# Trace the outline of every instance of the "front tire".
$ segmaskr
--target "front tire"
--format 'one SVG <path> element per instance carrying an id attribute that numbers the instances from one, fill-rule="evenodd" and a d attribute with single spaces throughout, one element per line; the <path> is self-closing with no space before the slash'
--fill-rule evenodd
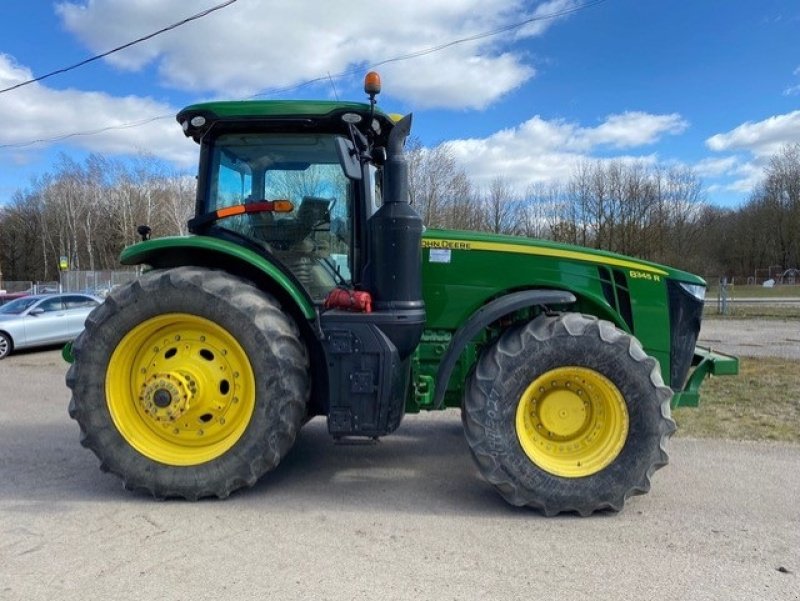
<path id="1" fill-rule="evenodd" d="M 649 491 L 651 474 L 668 463 L 665 444 L 676 427 L 670 416 L 671 390 L 664 385 L 657 360 L 646 355 L 638 341 L 610 323 L 588 316 L 571 313 L 555 317 L 542 315 L 524 326 L 510 329 L 482 354 L 467 386 L 462 415 L 467 441 L 483 476 L 513 505 L 534 507 L 549 516 L 564 512 L 576 512 L 584 516 L 603 509 L 621 510 L 627 497 Z"/>
<path id="2" fill-rule="evenodd" d="M 293 444 L 305 412 L 309 393 L 309 363 L 306 348 L 300 339 L 296 325 L 275 300 L 246 281 L 230 274 L 194 266 L 151 272 L 115 292 L 87 318 L 86 327 L 73 346 L 75 360 L 67 375 L 67 384 L 73 392 L 69 413 L 81 427 L 81 442 L 101 459 L 101 469 L 117 474 L 128 489 L 145 491 L 158 498 L 175 497 L 194 499 L 210 496 L 225 497 L 240 487 L 253 485 L 261 475 L 276 467 Z"/>

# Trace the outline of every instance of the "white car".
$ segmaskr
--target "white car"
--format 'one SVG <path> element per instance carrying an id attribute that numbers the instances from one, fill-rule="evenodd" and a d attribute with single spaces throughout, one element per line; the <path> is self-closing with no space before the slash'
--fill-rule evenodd
<path id="1" fill-rule="evenodd" d="M 73 339 L 83 330 L 85 319 L 93 309 L 102 303 L 102 299 L 91 295 L 76 293 L 64 293 L 26 296 L 0 306 L 0 359 L 5 358 L 13 351 L 18 349 L 49 345 L 67 342 Z"/>

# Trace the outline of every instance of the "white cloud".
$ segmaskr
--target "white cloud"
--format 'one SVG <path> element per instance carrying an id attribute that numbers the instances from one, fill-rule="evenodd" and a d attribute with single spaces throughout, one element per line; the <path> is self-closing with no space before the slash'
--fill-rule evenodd
<path id="1" fill-rule="evenodd" d="M 520 86 L 534 74 L 534 70 L 521 64 L 516 57 L 509 53 L 492 58 L 477 56 L 464 57 L 456 56 L 430 55 L 413 61 L 393 64 L 380 68 L 385 80 L 392 83 L 386 88 L 392 96 L 407 100 L 418 109 L 441 107 L 484 109 L 503 94 Z"/>
<path id="2" fill-rule="evenodd" d="M 47 140 L 75 132 L 91 132 L 130 123 L 141 123 L 161 114 L 166 117 L 136 127 L 104 131 L 91 135 L 71 137 L 66 140 L 70 145 L 89 151 L 116 154 L 135 154 L 141 152 L 149 152 L 182 166 L 194 163 L 197 150 L 193 144 L 185 140 L 173 116 L 177 112 L 174 108 L 149 98 L 132 96 L 114 97 L 104 93 L 73 90 L 55 90 L 35 82 L 0 97 L 0 122 L 14 125 L 0 128 L 0 145 L 13 145 L 3 151 L 17 162 L 21 149 L 12 146 L 36 140 Z M 17 65 L 9 55 L 0 54 L 0 87 L 7 87 L 32 78 L 32 72 L 25 67 Z"/>
<path id="3" fill-rule="evenodd" d="M 734 178 L 726 189 L 737 192 L 749 192 L 760 182 L 764 174 L 764 169 L 771 157 L 779 152 L 784 146 L 796 143 L 800 140 L 800 110 L 780 115 L 775 115 L 757 122 L 748 121 L 727 132 L 714 135 L 705 140 L 707 147 L 716 152 L 730 152 L 743 151 L 750 155 L 749 159 L 736 159 L 728 174 Z"/>
<path id="4" fill-rule="evenodd" d="M 770 156 L 778 152 L 785 145 L 795 143 L 800 139 L 800 109 L 786 114 L 772 116 L 761 121 L 755 122 L 748 121 L 728 132 L 717 134 L 707 139 L 706 143 L 709 148 L 715 151 L 747 150 L 756 156 Z"/>
<path id="5" fill-rule="evenodd" d="M 575 0 L 550 0 L 531 12 L 529 0 L 407 0 L 388 7 L 383 3 L 348 0 L 321 3 L 309 0 L 288 2 L 239 2 L 168 33 L 108 57 L 107 61 L 121 69 L 136 70 L 155 62 L 165 84 L 194 92 L 218 94 L 227 97 L 244 97 L 263 90 L 288 87 L 316 77 L 352 70 L 359 72 L 384 59 L 413 53 L 518 23 L 532 17 L 555 13 L 576 6 Z M 381 69 L 392 78 L 391 95 L 415 105 L 457 108 L 483 108 L 522 84 L 536 73 L 521 55 L 512 52 L 509 46 L 516 39 L 542 35 L 557 19 L 536 22 L 497 36 L 452 46 L 422 59 L 388 64 Z M 63 2 L 56 7 L 66 27 L 94 52 L 101 52 L 188 16 L 190 4 L 177 0 L 86 0 Z"/>
<path id="6" fill-rule="evenodd" d="M 609 116 L 599 127 L 584 130 L 583 134 L 589 144 L 605 144 L 618 148 L 629 148 L 654 143 L 664 134 L 681 134 L 688 128 L 688 123 L 679 114 L 656 115 L 640 112 L 626 112 L 621 114 Z"/>
<path id="7" fill-rule="evenodd" d="M 724 167 L 720 173 L 704 173 L 708 176 L 724 176 L 729 179 L 724 186 L 726 190 L 739 193 L 746 193 L 752 191 L 764 177 L 764 170 L 772 156 L 778 153 L 784 146 L 797 143 L 800 138 L 800 110 L 780 115 L 776 115 L 760 121 L 747 121 L 727 132 L 717 134 L 706 139 L 706 146 L 715 152 L 740 153 L 717 159 L 711 158 L 701 162 L 698 167 L 701 171 L 705 168 L 713 172 L 714 166 Z"/>
<path id="8" fill-rule="evenodd" d="M 654 143 L 665 135 L 675 135 L 683 132 L 687 125 L 679 115 L 654 115 L 638 112 L 628 112 L 608 117 L 596 127 L 585 127 L 563 120 L 546 120 L 537 115 L 514 128 L 502 130 L 486 138 L 454 140 L 447 143 L 459 163 L 478 184 L 485 184 L 498 175 L 507 178 L 512 185 L 521 188 L 534 183 L 563 181 L 569 178 L 575 167 L 583 161 L 596 159 L 595 151 L 607 146 L 614 148 L 631 148 Z M 656 161 L 654 153 L 645 156 L 619 155 L 612 157 L 604 156 L 604 160 L 634 161 L 652 163 Z"/>
<path id="9" fill-rule="evenodd" d="M 710 157 L 702 160 L 693 167 L 696 173 L 703 177 L 718 177 L 731 174 L 739 164 L 739 159 L 735 156 L 727 156 L 729 157 L 718 158 Z"/>
<path id="10" fill-rule="evenodd" d="M 731 173 L 733 180 L 725 186 L 725 190 L 742 194 L 746 194 L 752 191 L 762 181 L 764 174 L 764 166 L 766 161 L 756 160 L 748 162 L 744 162 L 737 166 Z"/>

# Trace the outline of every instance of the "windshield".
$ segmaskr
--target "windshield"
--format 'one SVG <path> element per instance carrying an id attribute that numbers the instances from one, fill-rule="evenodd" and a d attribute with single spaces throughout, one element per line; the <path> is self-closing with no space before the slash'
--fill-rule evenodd
<path id="1" fill-rule="evenodd" d="M 0 314 L 12 315 L 16 315 L 20 314 L 37 302 L 39 299 L 35 297 L 24 297 L 10 302 L 0 307 Z"/>
<path id="2" fill-rule="evenodd" d="M 280 260 L 306 288 L 313 299 L 322 299 L 336 284 L 349 281 L 351 234 L 349 226 L 353 192 L 352 185 L 342 170 L 335 148 L 335 136 L 326 134 L 291 134 L 244 133 L 220 135 L 213 143 L 205 211 L 210 212 L 229 206 L 267 201 L 286 200 L 291 201 L 291 211 L 251 213 L 220 220 L 217 225 L 249 238 Z"/>

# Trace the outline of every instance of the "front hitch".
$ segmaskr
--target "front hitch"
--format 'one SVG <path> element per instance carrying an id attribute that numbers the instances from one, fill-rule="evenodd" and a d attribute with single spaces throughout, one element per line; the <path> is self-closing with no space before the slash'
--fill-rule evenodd
<path id="1" fill-rule="evenodd" d="M 696 346 L 692 363 L 694 368 L 683 389 L 674 395 L 671 404 L 673 409 L 680 407 L 698 407 L 700 396 L 699 390 L 706 376 L 714 375 L 718 376 L 735 375 L 739 374 L 739 362 L 738 358 L 713 351 L 704 347 Z"/>

